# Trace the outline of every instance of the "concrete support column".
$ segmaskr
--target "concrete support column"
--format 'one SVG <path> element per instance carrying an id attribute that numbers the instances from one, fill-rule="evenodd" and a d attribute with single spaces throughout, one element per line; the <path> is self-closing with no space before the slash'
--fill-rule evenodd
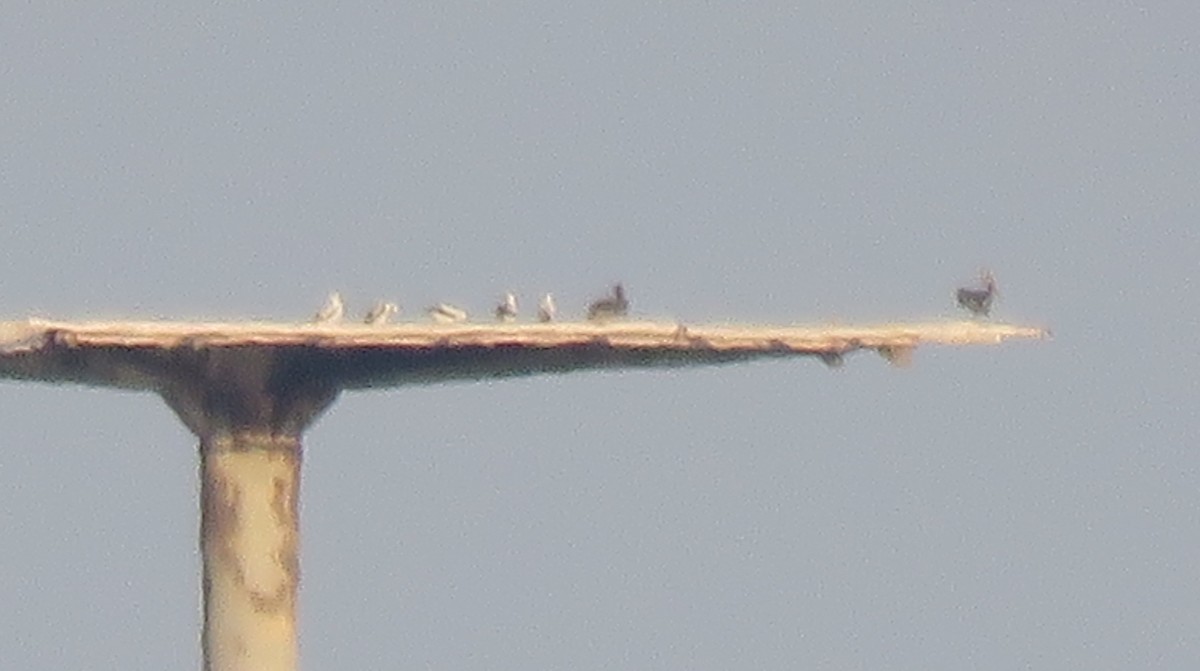
<path id="1" fill-rule="evenodd" d="M 201 518 L 200 544 L 203 560 L 203 593 L 205 614 L 202 641 L 205 671 L 294 671 L 298 668 L 297 593 L 299 582 L 299 528 L 298 505 L 302 445 L 298 436 L 281 436 L 264 433 L 241 432 L 204 438 L 200 442 Z"/>
<path id="2" fill-rule="evenodd" d="M 313 352 L 305 351 L 292 355 L 261 347 L 174 349 L 169 357 L 143 359 L 142 367 L 160 381 L 159 393 L 199 440 L 201 507 L 200 540 L 204 620 L 201 644 L 205 671 L 294 671 L 298 668 L 297 609 L 300 539 L 298 508 L 302 458 L 301 433 L 338 397 L 320 361 L 312 364 Z"/>

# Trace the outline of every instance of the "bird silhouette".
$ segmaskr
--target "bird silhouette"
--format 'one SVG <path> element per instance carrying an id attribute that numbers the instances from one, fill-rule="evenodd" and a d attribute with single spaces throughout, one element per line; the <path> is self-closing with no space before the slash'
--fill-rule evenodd
<path id="1" fill-rule="evenodd" d="M 495 310 L 495 315 L 497 320 L 503 322 L 511 322 L 516 319 L 518 312 L 517 299 L 513 292 L 507 292 L 502 302 L 498 304 Z"/>
<path id="2" fill-rule="evenodd" d="M 370 325 L 376 325 L 385 324 L 391 317 L 399 312 L 399 305 L 390 302 L 380 301 L 370 310 L 369 310 L 364 319 L 364 323 Z"/>
<path id="3" fill-rule="evenodd" d="M 438 323 L 455 323 L 467 321 L 468 315 L 466 311 L 460 308 L 444 303 L 439 304 L 429 307 L 427 311 L 431 318 Z"/>
<path id="4" fill-rule="evenodd" d="M 552 294 L 546 293 L 539 302 L 538 317 L 538 322 L 547 323 L 553 321 L 556 315 L 556 306 Z"/>
<path id="5" fill-rule="evenodd" d="M 612 287 L 612 295 L 592 302 L 588 307 L 587 318 L 591 321 L 602 321 L 625 316 L 628 312 L 629 304 L 622 284 L 618 283 Z"/>
<path id="6" fill-rule="evenodd" d="M 969 311 L 975 316 L 989 316 L 991 307 L 997 293 L 997 287 L 994 277 L 990 271 L 982 271 L 981 276 L 982 288 L 959 288 L 956 294 L 957 302 L 959 306 Z"/>
<path id="7" fill-rule="evenodd" d="M 330 294 L 326 302 L 313 318 L 313 322 L 318 323 L 335 323 L 341 321 L 344 315 L 345 310 L 343 301 L 339 293 L 335 291 Z"/>

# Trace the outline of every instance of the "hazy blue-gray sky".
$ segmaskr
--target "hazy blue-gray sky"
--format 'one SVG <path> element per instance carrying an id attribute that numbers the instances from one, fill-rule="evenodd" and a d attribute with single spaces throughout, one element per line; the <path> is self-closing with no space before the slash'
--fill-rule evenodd
<path id="1" fill-rule="evenodd" d="M 527 299 L 551 289 L 570 313 L 616 278 L 625 280 L 640 315 L 779 322 L 951 315 L 953 288 L 987 263 L 1004 290 L 996 317 L 1053 326 L 1055 341 L 987 349 L 922 349 L 908 371 L 862 355 L 835 372 L 807 359 L 688 371 L 589 374 L 347 395 L 307 435 L 303 495 L 302 651 L 305 669 L 569 669 L 895 668 L 1186 669 L 1200 668 L 1200 475 L 1196 283 L 1200 244 L 1200 5 L 1191 2 L 947 3 L 717 4 L 557 3 L 204 6 L 174 3 L 12 4 L 0 22 L 0 311 L 3 315 L 304 318 L 336 287 L 357 311 L 386 296 L 414 309 L 443 298 L 483 311 L 508 287 Z M 199 665 L 196 443 L 155 396 L 4 382 L 0 396 L 0 667 L 15 669 L 169 669 Z"/>

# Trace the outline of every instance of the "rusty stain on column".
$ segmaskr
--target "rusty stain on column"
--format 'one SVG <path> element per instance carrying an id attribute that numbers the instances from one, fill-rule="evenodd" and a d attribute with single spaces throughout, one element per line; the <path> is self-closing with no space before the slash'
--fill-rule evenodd
<path id="1" fill-rule="evenodd" d="M 298 436 L 275 436 L 259 433 L 237 433 L 204 438 L 200 443 L 201 507 L 201 548 L 203 559 L 204 630 L 201 637 L 206 669 L 213 671 L 290 671 L 297 668 L 298 654 L 297 625 L 297 594 L 299 582 L 299 530 L 298 503 L 302 446 Z"/>
<path id="2" fill-rule="evenodd" d="M 337 397 L 337 390 L 320 381 L 314 370 L 298 368 L 294 358 L 277 349 L 261 347 L 174 349 L 168 357 L 127 357 L 127 363 L 157 379 L 162 397 L 199 439 L 202 582 L 204 617 L 201 638 L 205 671 L 294 671 L 298 666 L 297 596 L 300 577 L 299 497 L 302 457 L 301 432 Z"/>

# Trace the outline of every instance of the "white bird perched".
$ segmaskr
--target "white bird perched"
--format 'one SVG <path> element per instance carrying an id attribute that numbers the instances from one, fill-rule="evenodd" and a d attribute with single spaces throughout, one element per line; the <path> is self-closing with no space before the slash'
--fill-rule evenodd
<path id="1" fill-rule="evenodd" d="M 314 316 L 313 322 L 318 323 L 335 323 L 341 321 L 344 315 L 344 304 L 339 292 L 334 291 L 330 294 L 325 304 Z"/>
<path id="2" fill-rule="evenodd" d="M 552 294 L 546 293 L 542 298 L 539 304 L 538 315 L 538 321 L 544 323 L 552 322 L 556 315 L 556 306 Z"/>
<path id="3" fill-rule="evenodd" d="M 467 311 L 445 303 L 440 303 L 430 307 L 426 310 L 433 320 L 438 323 L 452 323 L 465 322 L 468 317 Z"/>
<path id="4" fill-rule="evenodd" d="M 517 299 L 513 292 L 507 292 L 502 302 L 498 304 L 495 310 L 495 315 L 498 321 L 505 322 L 511 322 L 516 319 L 518 312 Z"/>
<path id="5" fill-rule="evenodd" d="M 391 317 L 399 312 L 399 305 L 390 302 L 380 301 L 365 315 L 364 323 L 370 325 L 378 325 L 385 324 Z"/>

